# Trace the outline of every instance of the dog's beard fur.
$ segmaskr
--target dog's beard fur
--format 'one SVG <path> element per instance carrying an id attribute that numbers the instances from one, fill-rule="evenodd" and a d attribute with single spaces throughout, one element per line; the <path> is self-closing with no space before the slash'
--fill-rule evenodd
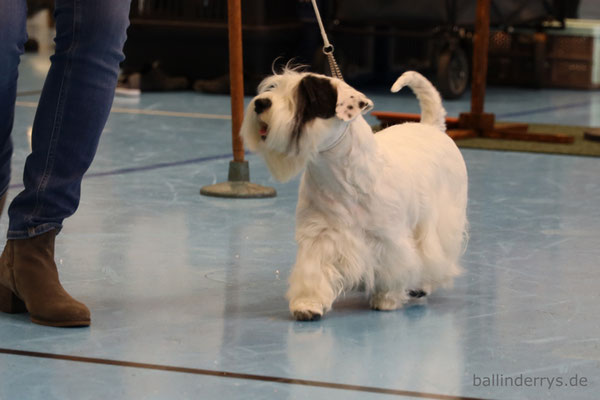
<path id="1" fill-rule="evenodd" d="M 343 122 L 335 118 L 338 95 L 338 88 L 343 86 L 345 90 L 351 90 L 357 101 L 364 98 L 364 105 L 361 110 L 354 111 L 365 112 L 373 105 L 366 97 L 339 80 L 287 69 L 281 74 L 266 78 L 258 87 L 259 93 L 247 108 L 241 130 L 241 134 L 247 147 L 263 157 L 272 175 L 281 182 L 287 181 L 297 175 L 318 152 L 320 144 L 327 140 L 327 134 L 334 131 Z M 269 99 L 272 105 L 259 115 L 255 111 L 255 99 Z M 259 134 L 262 124 L 268 124 L 268 134 L 265 139 Z"/>
<path id="2" fill-rule="evenodd" d="M 426 79 L 415 73 L 405 73 L 392 88 L 396 91 L 406 84 L 411 87 L 419 99 L 425 123 L 396 125 L 374 135 L 361 115 L 373 105 L 364 95 L 339 80 L 306 73 L 287 71 L 265 79 L 247 110 L 241 131 L 247 147 L 263 156 L 273 176 L 280 181 L 289 180 L 308 165 L 300 186 L 296 222 L 296 238 L 299 248 L 287 295 L 292 313 L 299 319 L 311 319 L 323 315 L 341 292 L 361 285 L 370 296 L 372 308 L 388 310 L 400 307 L 408 298 L 411 290 L 429 293 L 437 287 L 448 285 L 461 270 L 458 260 L 466 242 L 467 174 L 462 156 L 450 138 L 444 134 L 444 110 L 438 93 Z M 269 99 L 269 107 L 256 108 L 260 99 Z"/>
<path id="3" fill-rule="evenodd" d="M 306 137 L 304 140 L 303 151 L 289 151 L 289 138 L 288 133 L 294 120 L 282 118 L 274 119 L 266 119 L 269 127 L 267 140 L 263 142 L 259 133 L 261 120 L 258 119 L 258 115 L 252 110 L 253 104 L 252 102 L 246 112 L 247 117 L 245 117 L 242 126 L 242 130 L 245 144 L 250 150 L 258 153 L 264 158 L 269 170 L 275 179 L 282 182 L 288 181 L 299 173 L 306 164 L 309 156 L 311 153 L 310 148 L 313 146 Z"/>

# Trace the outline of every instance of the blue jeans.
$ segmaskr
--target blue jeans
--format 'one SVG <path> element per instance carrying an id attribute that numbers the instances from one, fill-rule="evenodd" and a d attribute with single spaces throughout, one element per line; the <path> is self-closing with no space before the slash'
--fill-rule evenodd
<path id="1" fill-rule="evenodd" d="M 16 196 L 9 207 L 8 239 L 22 239 L 42 234 L 53 229 L 60 230 L 64 219 L 72 215 L 79 205 L 81 182 L 95 155 L 100 137 L 111 109 L 120 63 L 125 58 L 122 51 L 129 22 L 130 0 L 55 0 L 56 48 L 37 108 L 32 131 L 32 153 L 27 157 L 23 177 L 25 189 Z M 26 0 L 0 0 L 0 196 L 6 192 L 10 178 L 10 160 L 12 153 L 11 133 L 14 117 L 18 65 L 27 37 L 25 28 L 26 18 Z"/>

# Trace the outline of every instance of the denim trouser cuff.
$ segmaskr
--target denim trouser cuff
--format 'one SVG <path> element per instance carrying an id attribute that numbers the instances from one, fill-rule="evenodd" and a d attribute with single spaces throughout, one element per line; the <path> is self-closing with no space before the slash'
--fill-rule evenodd
<path id="1" fill-rule="evenodd" d="M 52 230 L 56 230 L 58 235 L 62 228 L 62 224 L 54 223 L 47 223 L 32 227 L 25 231 L 13 231 L 9 230 L 7 234 L 7 239 L 26 239 L 40 235 L 41 235 Z"/>

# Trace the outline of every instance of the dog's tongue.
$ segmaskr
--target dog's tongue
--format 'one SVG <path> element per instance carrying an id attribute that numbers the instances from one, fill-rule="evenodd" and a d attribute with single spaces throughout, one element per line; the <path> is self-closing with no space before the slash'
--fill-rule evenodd
<path id="1" fill-rule="evenodd" d="M 267 136 L 268 126 L 267 124 L 261 123 L 259 126 L 259 132 L 260 134 L 263 138 Z"/>

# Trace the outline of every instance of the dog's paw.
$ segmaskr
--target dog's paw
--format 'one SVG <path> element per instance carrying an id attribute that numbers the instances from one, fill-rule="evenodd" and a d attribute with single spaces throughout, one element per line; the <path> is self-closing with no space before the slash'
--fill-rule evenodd
<path id="1" fill-rule="evenodd" d="M 411 298 L 421 298 L 427 296 L 428 294 L 427 292 L 421 289 L 417 289 L 419 290 L 410 290 L 408 293 Z"/>
<path id="2" fill-rule="evenodd" d="M 395 310 L 402 307 L 402 301 L 392 294 L 388 293 L 379 293 L 373 295 L 370 300 L 370 304 L 372 309 L 380 311 L 390 311 Z"/>
<path id="3" fill-rule="evenodd" d="M 303 299 L 291 302 L 290 306 L 290 310 L 295 319 L 299 321 L 316 321 L 320 320 L 323 314 L 323 308 L 322 304 L 317 301 Z"/>
<path id="4" fill-rule="evenodd" d="M 294 311 L 293 314 L 294 318 L 298 321 L 318 321 L 321 319 L 322 315 L 320 314 L 316 314 L 310 311 L 306 310 L 301 310 L 303 311 Z"/>
<path id="5" fill-rule="evenodd" d="M 417 288 L 409 290 L 407 290 L 407 293 L 411 301 L 422 300 L 423 300 L 432 293 L 433 289 L 432 285 L 427 283 L 422 283 L 421 285 L 417 286 Z"/>

